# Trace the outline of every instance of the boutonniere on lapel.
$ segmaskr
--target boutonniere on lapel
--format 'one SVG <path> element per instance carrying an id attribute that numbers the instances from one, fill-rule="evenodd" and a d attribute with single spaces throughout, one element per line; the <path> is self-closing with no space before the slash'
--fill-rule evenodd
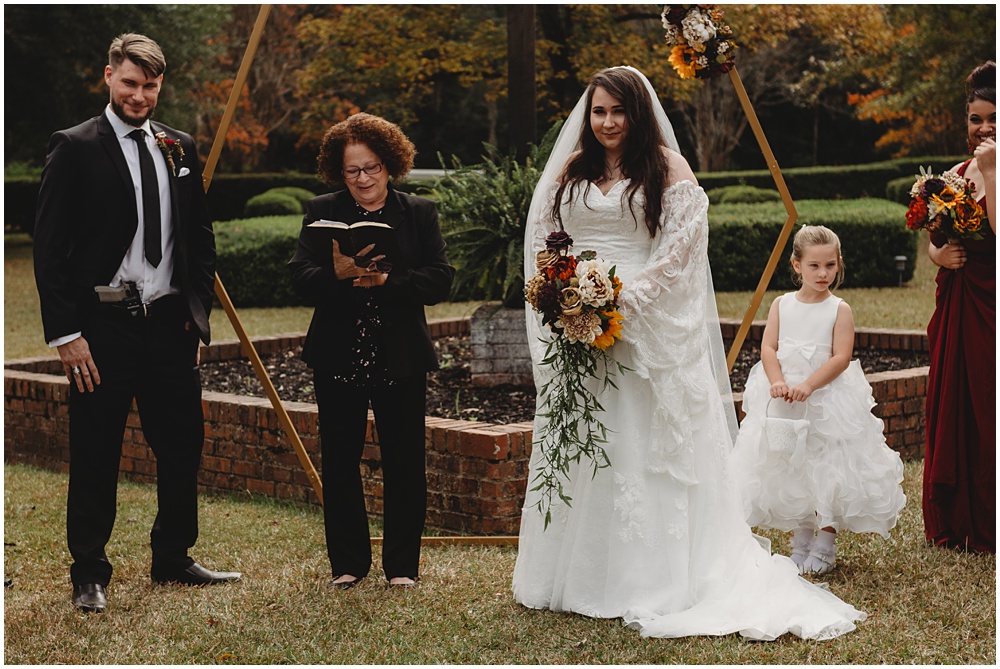
<path id="1" fill-rule="evenodd" d="M 184 156 L 184 151 L 179 141 L 168 138 L 164 132 L 155 133 L 155 140 L 157 145 L 163 154 L 171 170 L 173 176 L 177 177 L 177 171 L 174 157 L 176 156 L 178 160 Z"/>

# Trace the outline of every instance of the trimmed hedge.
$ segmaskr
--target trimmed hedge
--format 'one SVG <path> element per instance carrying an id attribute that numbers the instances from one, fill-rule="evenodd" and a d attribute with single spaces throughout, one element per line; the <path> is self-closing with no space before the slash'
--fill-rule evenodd
<path id="1" fill-rule="evenodd" d="M 269 216 L 300 215 L 304 213 L 303 204 L 293 196 L 279 192 L 275 188 L 248 199 L 244 209 L 244 217 L 249 218 Z"/>
<path id="2" fill-rule="evenodd" d="M 886 197 L 890 200 L 908 206 L 911 200 L 910 191 L 916 180 L 916 176 L 907 176 L 892 180 L 886 184 Z"/>
<path id="3" fill-rule="evenodd" d="M 715 188 L 706 192 L 709 202 L 713 204 L 757 203 L 764 202 L 781 201 L 781 196 L 777 190 L 760 188 L 742 185 L 734 185 Z"/>
<path id="4" fill-rule="evenodd" d="M 309 201 L 318 196 L 317 194 L 307 189 L 293 186 L 286 187 L 272 188 L 267 192 L 282 194 L 292 197 L 298 201 L 304 206 Z"/>
<path id="5" fill-rule="evenodd" d="M 5 177 L 4 198 L 4 226 L 5 232 L 26 232 L 30 233 L 33 231 L 38 193 L 40 185 L 40 177 L 30 176 L 19 176 L 15 177 Z"/>
<path id="6" fill-rule="evenodd" d="M 233 220 L 215 224 L 217 255 L 217 272 L 235 306 L 239 308 L 252 307 L 276 307 L 304 305 L 307 301 L 293 289 L 287 266 L 296 249 L 303 218 L 299 215 Z"/>
<path id="7" fill-rule="evenodd" d="M 806 167 L 782 169 L 781 173 L 793 199 L 850 199 L 867 197 L 882 198 L 885 194 L 886 185 L 890 180 L 919 173 L 920 166 L 931 166 L 933 170 L 939 172 L 950 168 L 964 158 L 932 156 L 928 157 L 911 157 L 860 165 Z M 763 170 L 703 173 L 696 175 L 705 191 L 723 186 L 748 185 L 763 188 L 775 188 L 774 181 L 769 171 Z"/>
<path id="8" fill-rule="evenodd" d="M 898 286 L 899 277 L 894 256 L 905 255 L 907 260 L 903 278 L 906 282 L 913 277 L 917 254 L 917 237 L 905 227 L 905 206 L 882 199 L 859 199 L 855 200 L 804 200 L 795 203 L 798 214 L 795 231 L 803 225 L 824 225 L 839 235 L 846 267 L 845 287 Z M 736 205 L 716 205 L 709 208 L 710 239 L 709 254 L 716 291 L 754 290 L 788 214 L 780 202 Z M 789 266 L 791 243 L 790 238 L 769 285 L 769 289 L 793 289 Z"/>
<path id="9" fill-rule="evenodd" d="M 885 197 L 887 183 L 893 179 L 918 174 L 920 166 L 931 166 L 934 171 L 949 169 L 965 157 L 926 157 L 906 158 L 861 165 L 826 167 L 788 168 L 781 172 L 794 199 L 849 199 L 863 197 Z M 208 208 L 213 221 L 225 221 L 242 218 L 246 203 L 251 197 L 274 188 L 287 187 L 302 188 L 317 194 L 329 192 L 329 188 L 315 175 L 290 172 L 259 174 L 216 174 L 208 194 Z M 6 177 L 5 182 L 5 230 L 30 232 L 33 228 L 35 206 L 40 177 Z M 697 173 L 699 181 L 706 191 L 719 187 L 745 185 L 772 190 L 775 186 L 769 170 L 759 170 L 707 173 Z M 394 183 L 395 189 L 414 194 L 424 186 L 416 180 Z"/>

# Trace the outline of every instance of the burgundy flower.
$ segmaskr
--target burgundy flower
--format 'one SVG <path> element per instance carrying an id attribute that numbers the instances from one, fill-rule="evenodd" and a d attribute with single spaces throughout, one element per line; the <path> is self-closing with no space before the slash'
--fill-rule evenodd
<path id="1" fill-rule="evenodd" d="M 947 187 L 947 185 L 943 179 L 937 178 L 932 178 L 925 181 L 921 188 L 921 195 L 926 198 L 929 198 L 930 196 L 942 193 Z"/>
<path id="2" fill-rule="evenodd" d="M 562 309 L 560 300 L 561 296 L 561 292 L 552 282 L 547 282 L 538 288 L 535 307 L 545 316 L 543 320 L 547 323 L 561 315 Z"/>
<path id="3" fill-rule="evenodd" d="M 563 251 L 572 246 L 573 241 L 569 234 L 564 231 L 550 233 L 546 239 L 546 247 L 556 251 Z"/>

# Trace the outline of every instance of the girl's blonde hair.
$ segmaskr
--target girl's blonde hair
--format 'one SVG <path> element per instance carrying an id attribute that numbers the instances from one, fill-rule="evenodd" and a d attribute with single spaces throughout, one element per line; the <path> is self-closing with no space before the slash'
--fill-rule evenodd
<path id="1" fill-rule="evenodd" d="M 845 264 L 842 256 L 840 240 L 834 232 L 823 226 L 811 226 L 805 225 L 793 236 L 791 260 L 801 262 L 802 255 L 807 248 L 818 245 L 831 245 L 835 247 L 838 258 L 838 270 L 836 278 L 830 289 L 835 290 L 843 282 L 845 275 Z M 793 283 L 797 286 L 801 285 L 801 276 L 790 263 L 790 267 Z"/>

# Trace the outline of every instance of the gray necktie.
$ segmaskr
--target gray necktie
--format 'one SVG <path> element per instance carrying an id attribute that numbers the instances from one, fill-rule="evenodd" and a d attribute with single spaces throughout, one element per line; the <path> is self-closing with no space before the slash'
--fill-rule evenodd
<path id="1" fill-rule="evenodd" d="M 159 190 L 155 166 L 145 140 L 145 130 L 137 129 L 127 135 L 137 143 L 140 164 L 144 227 L 144 253 L 147 260 L 152 266 L 157 267 L 162 259 L 161 243 Z"/>

